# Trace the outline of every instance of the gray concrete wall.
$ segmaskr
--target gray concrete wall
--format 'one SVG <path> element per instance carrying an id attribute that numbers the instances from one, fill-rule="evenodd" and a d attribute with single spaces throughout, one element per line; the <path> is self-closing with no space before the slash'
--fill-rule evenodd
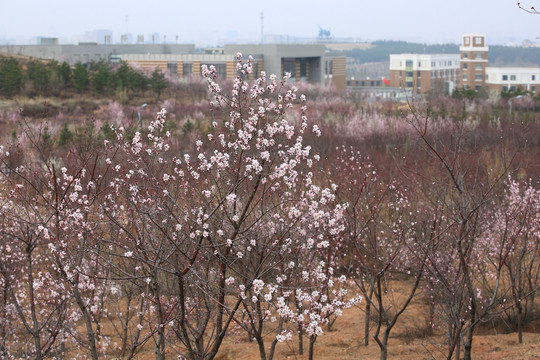
<path id="1" fill-rule="evenodd" d="M 194 54 L 194 57 L 204 57 L 204 54 L 195 54 L 195 45 L 191 44 L 107 44 L 103 45 L 93 44 L 83 44 L 79 45 L 12 45 L 0 46 L 0 52 L 28 56 L 45 59 L 53 59 L 60 62 L 65 61 L 72 65 L 78 62 L 86 63 L 91 61 L 110 60 L 113 55 L 136 54 L 147 55 L 151 54 L 170 55 L 181 55 Z M 264 57 L 264 69 L 268 75 L 275 74 L 281 77 L 281 64 L 283 58 L 305 58 L 309 63 L 309 82 L 323 84 L 324 78 L 325 46 L 314 44 L 267 44 L 257 45 L 241 44 L 239 45 L 225 45 L 223 58 L 233 58 L 237 52 L 241 52 L 246 58 L 251 55 L 257 58 Z"/>
<path id="2" fill-rule="evenodd" d="M 105 45 L 89 44 L 83 45 L 10 45 L 0 46 L 0 52 L 8 54 L 22 55 L 45 59 L 53 59 L 61 62 L 65 61 L 72 65 L 80 61 L 84 63 L 91 61 L 110 60 L 111 56 L 117 54 L 132 54 L 136 53 L 141 54 L 190 54 L 195 52 L 195 44 L 109 44 Z"/>
<path id="3" fill-rule="evenodd" d="M 251 55 L 262 54 L 264 57 L 264 69 L 268 75 L 275 74 L 281 77 L 281 62 L 283 58 L 306 58 L 310 64 L 310 82 L 323 84 L 324 75 L 325 45 L 277 44 L 246 45 L 240 44 L 232 44 L 230 45 L 225 45 L 224 50 L 225 54 L 235 54 L 240 51 L 244 57 Z"/>

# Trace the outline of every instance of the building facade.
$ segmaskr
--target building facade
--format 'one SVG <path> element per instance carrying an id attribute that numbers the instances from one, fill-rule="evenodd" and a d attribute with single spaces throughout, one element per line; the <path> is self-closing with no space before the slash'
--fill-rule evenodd
<path id="1" fill-rule="evenodd" d="M 42 45 L 14 45 L 0 46 L 0 53 L 27 56 L 49 60 L 65 61 L 70 64 L 104 61 L 118 62 L 124 60 L 136 67 L 152 71 L 156 68 L 180 76 L 199 75 L 201 65 L 215 65 L 219 77 L 223 79 L 233 79 L 236 75 L 236 56 L 238 52 L 243 53 L 246 57 L 250 55 L 254 57 L 254 73 L 251 77 L 260 75 L 261 71 L 281 76 L 286 72 L 291 74 L 291 82 L 305 82 L 317 84 L 334 86 L 340 90 L 344 90 L 346 86 L 346 57 L 326 57 L 326 46 L 321 44 L 277 44 L 245 45 L 226 45 L 222 48 L 210 48 L 205 51 L 196 51 L 194 44 L 113 44 L 81 43 L 77 45 L 60 45 L 56 44 Z"/>
<path id="2" fill-rule="evenodd" d="M 260 76 L 262 70 L 269 74 L 274 74 L 281 76 L 287 73 L 291 74 L 290 83 L 301 82 L 333 86 L 339 90 L 344 90 L 346 86 L 346 57 L 326 57 L 324 45 L 299 45 L 265 44 L 263 45 L 227 45 L 223 48 L 213 48 L 205 50 L 204 53 L 184 54 L 127 54 L 119 55 L 120 59 L 128 62 L 132 66 L 151 70 L 157 68 L 179 76 L 199 75 L 201 65 L 215 66 L 218 77 L 222 79 L 233 79 L 237 76 L 236 67 L 236 54 L 240 52 L 246 57 L 253 56 L 253 73 L 247 77 L 251 79 Z"/>
<path id="3" fill-rule="evenodd" d="M 515 91 L 519 89 L 536 94 L 540 85 L 540 67 L 488 67 L 488 60 L 489 48 L 486 43 L 486 36 L 482 34 L 465 34 L 462 38 L 459 54 L 440 54 L 436 55 L 422 54 L 410 54 L 390 55 L 390 78 L 391 86 L 410 90 L 415 94 L 425 94 L 429 92 L 444 93 L 451 93 L 455 87 L 478 90 L 483 89 L 496 94 L 505 91 Z"/>
<path id="4" fill-rule="evenodd" d="M 486 69 L 488 65 L 488 52 L 489 48 L 486 44 L 486 39 L 485 35 L 469 34 L 463 36 L 460 48 L 460 69 L 461 73 L 459 86 L 462 88 L 468 88 L 478 90 L 486 87 Z"/>
<path id="5" fill-rule="evenodd" d="M 250 55 L 264 59 L 264 71 L 268 74 L 274 74 L 281 76 L 287 72 L 291 74 L 291 82 L 304 81 L 309 83 L 324 84 L 325 80 L 325 70 L 324 65 L 326 60 L 325 53 L 325 46 L 316 44 L 312 45 L 288 44 L 247 44 L 245 45 L 239 44 L 224 45 L 224 53 L 234 55 L 239 52 L 246 56 Z"/>
<path id="6" fill-rule="evenodd" d="M 432 92 L 441 93 L 451 93 L 459 82 L 460 58 L 459 54 L 399 54 L 395 55 L 390 55 L 390 82 L 392 87 L 396 87 L 403 88 L 415 94 L 424 94 Z"/>
<path id="7" fill-rule="evenodd" d="M 236 66 L 236 55 L 229 54 L 207 53 L 199 53 L 197 54 L 127 54 L 119 55 L 120 60 L 125 61 L 131 66 L 136 69 L 141 69 L 147 72 L 157 69 L 163 72 L 181 77 L 184 76 L 197 76 L 201 74 L 201 65 L 215 66 L 217 76 L 221 79 L 231 79 L 235 77 L 237 73 Z M 253 66 L 253 73 L 248 75 L 248 79 L 253 79 L 259 76 L 264 69 L 264 59 L 259 55 L 255 55 L 252 60 Z"/>
<path id="8" fill-rule="evenodd" d="M 346 71 L 346 57 L 326 56 L 325 65 L 325 84 L 328 86 L 334 86 L 338 90 L 344 90 L 347 88 Z"/>
<path id="9" fill-rule="evenodd" d="M 520 89 L 537 95 L 540 88 L 540 68 L 505 67 L 486 67 L 485 82 L 490 93 L 497 93 L 509 91 L 515 92 Z"/>

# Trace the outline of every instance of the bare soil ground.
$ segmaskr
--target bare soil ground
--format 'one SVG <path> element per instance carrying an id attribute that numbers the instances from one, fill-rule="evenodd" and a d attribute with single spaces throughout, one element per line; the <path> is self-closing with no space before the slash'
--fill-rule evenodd
<path id="1" fill-rule="evenodd" d="M 359 360 L 366 360 L 379 359 L 380 355 L 378 346 L 372 338 L 368 347 L 364 346 L 363 328 L 364 324 L 364 314 L 360 309 L 354 308 L 345 312 L 343 316 L 337 320 L 331 332 L 327 332 L 318 338 L 315 347 L 315 359 L 342 360 L 352 359 Z M 417 338 L 424 325 L 424 310 L 418 307 L 408 312 L 402 320 L 402 327 L 398 324 L 389 343 L 389 359 L 417 360 L 422 359 L 446 359 L 445 339 L 442 335 Z M 493 335 L 477 335 L 473 343 L 473 358 L 483 360 L 524 359 L 540 359 L 540 334 L 534 333 L 524 333 L 523 344 L 518 344 L 516 333 Z M 240 342 L 236 344 L 228 343 L 223 347 L 218 358 L 224 360 L 247 360 L 259 358 L 258 350 L 255 343 Z M 281 344 L 278 348 L 277 359 L 290 359 L 307 360 L 307 341 L 304 341 L 305 355 L 299 357 L 295 338 L 292 342 Z"/>
<path id="2" fill-rule="evenodd" d="M 420 293 L 413 300 L 392 331 L 389 343 L 389 359 L 411 360 L 426 359 L 446 359 L 447 347 L 443 329 L 434 329 L 434 336 L 427 336 L 426 328 L 427 304 Z M 364 346 L 364 302 L 358 306 L 345 310 L 343 316 L 337 319 L 331 330 L 318 337 L 315 346 L 315 359 L 342 360 L 369 360 L 381 358 L 378 344 L 371 338 L 368 347 Z M 524 359 L 540 359 L 540 324 L 532 323 L 526 329 L 531 332 L 523 333 L 523 344 L 518 344 L 518 333 L 497 333 L 496 329 L 485 326 L 479 328 L 473 342 L 473 358 L 483 360 Z M 256 342 L 249 342 L 245 334 L 240 332 L 240 335 L 227 337 L 216 359 L 223 360 L 255 360 L 260 358 Z M 293 337 L 292 341 L 278 344 L 275 359 L 285 359 L 308 360 L 308 339 L 304 337 L 304 355 L 298 355 L 297 337 Z M 392 286 L 394 290 L 388 300 L 398 306 L 405 298 L 409 284 L 405 282 L 393 282 Z M 148 348 L 144 353 L 139 355 L 137 359 L 155 359 L 152 349 Z M 177 355 L 171 348 L 167 358 L 176 359 Z M 266 340 L 268 347 L 272 339 L 270 334 Z M 375 322 L 372 322 L 371 337 L 374 333 Z"/>

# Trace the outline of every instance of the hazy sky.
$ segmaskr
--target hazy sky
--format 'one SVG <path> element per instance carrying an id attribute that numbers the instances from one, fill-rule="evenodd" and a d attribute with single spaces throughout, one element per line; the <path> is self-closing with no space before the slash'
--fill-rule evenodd
<path id="1" fill-rule="evenodd" d="M 180 43 L 195 43 L 200 46 L 212 46 L 228 42 L 257 41 L 261 38 L 261 26 L 260 13 L 264 12 L 264 33 L 302 37 L 316 37 L 320 26 L 330 30 L 334 38 L 352 38 L 359 41 L 369 41 L 383 39 L 435 43 L 450 42 L 458 44 L 463 33 L 486 33 L 488 44 L 520 43 L 526 39 L 540 42 L 540 15 L 531 15 L 517 8 L 515 0 L 370 0 L 254 0 L 244 1 L 210 0 L 143 0 L 91 0 L 87 1 L 67 0 L 0 0 L 0 39 L 21 42 L 34 36 L 60 37 L 65 42 L 90 30 L 105 29 L 113 31 L 113 41 L 117 41 L 121 33 L 143 34 L 147 40 L 150 34 L 156 32 L 166 36 L 168 41 L 174 41 L 178 34 Z M 536 4 L 540 8 L 539 0 L 524 0 L 521 4 L 528 7 Z"/>

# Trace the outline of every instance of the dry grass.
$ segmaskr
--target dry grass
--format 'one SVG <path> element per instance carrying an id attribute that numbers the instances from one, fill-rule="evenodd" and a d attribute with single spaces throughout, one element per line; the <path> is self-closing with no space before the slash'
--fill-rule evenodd
<path id="1" fill-rule="evenodd" d="M 441 331 L 434 336 L 427 336 L 426 325 L 427 304 L 421 296 L 417 296 L 402 316 L 392 333 L 389 343 L 389 359 L 415 360 L 420 359 L 446 359 L 446 340 Z M 380 358 L 379 347 L 372 338 L 368 347 L 364 346 L 364 315 L 363 303 L 360 307 L 352 308 L 345 311 L 343 316 L 336 321 L 331 331 L 325 333 L 317 339 L 315 346 L 315 358 L 331 360 L 372 360 Z M 534 333 L 524 333 L 524 343 L 520 345 L 517 341 L 516 333 L 493 335 L 476 335 L 472 346 L 474 359 L 487 360 L 518 359 L 540 359 L 540 334 Z M 216 359 L 222 360 L 250 360 L 259 358 L 258 348 L 256 342 L 248 342 L 245 335 L 227 337 Z M 304 355 L 298 355 L 297 337 L 290 342 L 278 344 L 275 359 L 286 359 L 307 360 L 308 339 L 304 337 Z M 394 292 L 394 301 L 402 301 L 409 285 L 401 282 L 393 284 Z M 152 349 L 148 349 L 136 358 L 146 360 L 155 358 Z M 175 358 L 175 353 L 170 349 L 167 358 Z M 271 336 L 267 336 L 267 346 L 271 341 Z"/>

